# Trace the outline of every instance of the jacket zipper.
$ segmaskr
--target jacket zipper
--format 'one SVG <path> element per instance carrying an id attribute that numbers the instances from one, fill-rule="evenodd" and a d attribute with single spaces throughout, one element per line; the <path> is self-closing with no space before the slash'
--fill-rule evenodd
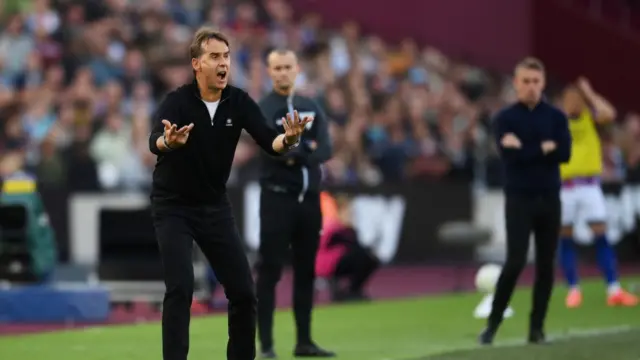
<path id="1" fill-rule="evenodd" d="M 227 98 L 223 99 L 222 98 L 219 102 L 213 117 L 211 119 L 211 126 L 213 127 L 215 124 L 215 120 L 217 113 L 218 115 L 218 110 L 219 108 L 222 104 Z"/>

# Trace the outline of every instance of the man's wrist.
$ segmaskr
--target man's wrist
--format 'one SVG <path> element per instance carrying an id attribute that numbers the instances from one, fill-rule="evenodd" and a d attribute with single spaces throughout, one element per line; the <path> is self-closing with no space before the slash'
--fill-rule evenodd
<path id="1" fill-rule="evenodd" d="M 165 136 L 166 135 L 162 135 L 162 139 L 164 147 L 168 150 L 166 151 L 172 151 L 175 149 L 173 148 L 169 145 Z"/>
<path id="2" fill-rule="evenodd" d="M 299 145 L 299 138 L 294 142 L 293 143 L 289 143 L 286 136 L 283 136 L 283 141 L 282 139 L 283 145 L 283 147 L 288 150 L 294 148 Z"/>

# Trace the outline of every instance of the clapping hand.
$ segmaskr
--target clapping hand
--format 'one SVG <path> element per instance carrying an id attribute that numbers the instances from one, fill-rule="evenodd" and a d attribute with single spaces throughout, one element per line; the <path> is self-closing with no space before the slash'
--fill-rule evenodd
<path id="1" fill-rule="evenodd" d="M 507 133 L 502 137 L 501 141 L 501 145 L 506 148 L 521 149 L 522 145 L 519 139 L 512 133 Z"/>
<path id="2" fill-rule="evenodd" d="M 166 145 L 173 149 L 183 146 L 187 142 L 189 135 L 190 131 L 193 129 L 194 125 L 193 123 L 182 127 L 179 130 L 176 125 L 171 123 L 167 120 L 162 120 L 162 124 L 164 125 L 164 140 Z"/>
<path id="3" fill-rule="evenodd" d="M 283 125 L 285 132 L 285 139 L 286 143 L 290 145 L 298 142 L 302 134 L 305 129 L 306 124 L 314 120 L 312 117 L 307 117 L 300 119 L 298 112 L 294 110 L 293 116 L 289 113 L 287 113 L 286 117 L 283 121 Z"/>

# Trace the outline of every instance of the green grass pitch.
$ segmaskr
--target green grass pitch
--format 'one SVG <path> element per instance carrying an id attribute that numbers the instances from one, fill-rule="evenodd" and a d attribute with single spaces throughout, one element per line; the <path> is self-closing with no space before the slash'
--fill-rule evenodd
<path id="1" fill-rule="evenodd" d="M 564 289 L 556 287 L 547 324 L 547 334 L 557 340 L 550 345 L 524 346 L 531 295 L 528 289 L 520 289 L 511 301 L 516 313 L 513 318 L 505 320 L 494 347 L 480 349 L 475 346 L 476 336 L 485 323 L 472 318 L 472 312 L 482 296 L 478 294 L 461 294 L 318 308 L 314 314 L 314 338 L 321 345 L 337 351 L 341 360 L 511 360 L 517 357 L 521 360 L 567 359 L 572 360 L 640 360 L 640 308 L 610 308 L 605 305 L 604 285 L 598 281 L 583 284 L 585 303 L 581 309 L 568 310 L 563 307 Z M 95 360 L 110 359 L 154 360 L 161 359 L 159 322 L 126 326 L 116 326 L 33 335 L 0 337 L 0 359 L 15 360 Z M 194 319 L 191 328 L 191 346 L 190 359 L 225 359 L 226 315 Z M 290 311 L 281 311 L 276 318 L 276 349 L 282 360 L 290 359 L 295 335 Z M 640 281 L 640 279 L 625 279 L 629 281 Z"/>

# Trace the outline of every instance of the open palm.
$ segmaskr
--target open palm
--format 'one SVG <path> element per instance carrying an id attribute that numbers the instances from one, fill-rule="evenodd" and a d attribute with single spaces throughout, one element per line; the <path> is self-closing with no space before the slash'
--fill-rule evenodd
<path id="1" fill-rule="evenodd" d="M 305 129 L 306 124 L 314 120 L 312 117 L 306 117 L 301 120 L 297 111 L 294 111 L 293 116 L 288 112 L 283 122 L 283 126 L 285 130 L 285 136 L 287 144 L 293 144 L 298 142 L 301 136 Z"/>
<path id="2" fill-rule="evenodd" d="M 176 125 L 171 123 L 167 120 L 162 120 L 162 124 L 164 125 L 164 135 L 166 143 L 172 148 L 176 148 L 184 145 L 187 141 L 191 130 L 193 129 L 194 125 L 193 123 L 182 127 L 179 130 Z"/>

